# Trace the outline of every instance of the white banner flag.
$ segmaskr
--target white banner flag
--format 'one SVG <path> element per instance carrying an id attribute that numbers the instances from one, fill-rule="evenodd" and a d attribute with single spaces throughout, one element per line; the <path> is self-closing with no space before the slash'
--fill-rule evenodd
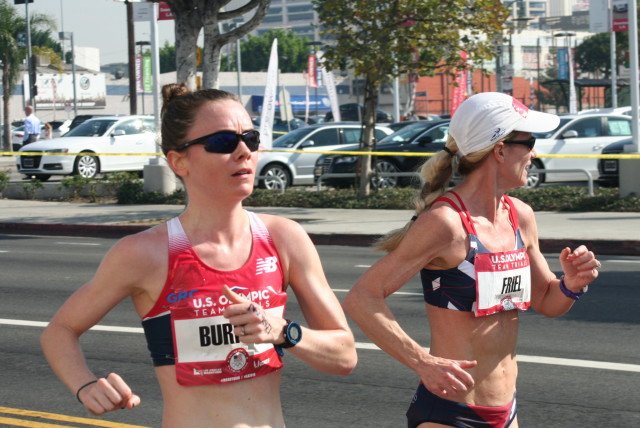
<path id="1" fill-rule="evenodd" d="M 318 63 L 320 67 L 320 72 L 329 97 L 334 122 L 340 122 L 341 118 L 336 88 L 333 74 L 327 71 L 322 62 L 322 52 L 319 51 L 317 54 L 318 59 Z"/>
<path id="2" fill-rule="evenodd" d="M 277 39 L 274 39 L 272 46 L 267 75 L 267 81 L 263 101 L 260 123 L 260 138 L 261 142 L 260 149 L 271 149 L 273 139 L 272 132 L 275 108 L 278 71 Z"/>

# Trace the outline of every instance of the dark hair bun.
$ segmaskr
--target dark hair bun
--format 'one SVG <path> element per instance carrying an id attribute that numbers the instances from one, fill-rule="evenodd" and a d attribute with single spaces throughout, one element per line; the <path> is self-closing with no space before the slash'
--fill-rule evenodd
<path id="1" fill-rule="evenodd" d="M 187 87 L 184 83 L 178 84 L 173 83 L 162 86 L 162 96 L 163 100 L 162 115 L 170 102 L 176 98 L 186 94 L 191 93 Z"/>

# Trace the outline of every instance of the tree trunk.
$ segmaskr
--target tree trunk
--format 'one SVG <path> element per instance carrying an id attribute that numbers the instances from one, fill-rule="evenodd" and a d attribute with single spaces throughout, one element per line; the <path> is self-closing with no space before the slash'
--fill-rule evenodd
<path id="1" fill-rule="evenodd" d="M 2 98 L 3 98 L 3 122 L 5 125 L 2 134 L 2 145 L 3 151 L 12 151 L 11 130 L 11 126 L 9 114 L 9 104 L 12 90 L 10 89 L 12 86 L 9 81 L 9 64 L 5 61 L 2 65 L 3 72 L 2 81 L 2 85 L 4 89 Z"/>
<path id="2" fill-rule="evenodd" d="M 204 14 L 204 44 L 202 60 L 202 72 L 203 70 L 202 85 L 203 88 L 219 88 L 219 83 L 218 79 L 220 64 L 220 55 L 223 46 L 231 41 L 225 33 L 225 37 L 221 37 L 217 10 L 206 10 Z"/>
<path id="3" fill-rule="evenodd" d="M 364 197 L 369 195 L 372 172 L 371 157 L 371 152 L 374 148 L 375 144 L 376 111 L 378 100 L 378 87 L 373 79 L 367 74 L 364 91 L 364 110 L 362 118 L 362 124 L 364 125 L 363 138 L 363 144 L 362 151 L 367 153 L 360 157 L 361 164 L 359 193 L 359 197 Z"/>
<path id="4" fill-rule="evenodd" d="M 271 0 L 252 0 L 236 9 L 220 11 L 228 6 L 229 1 L 203 0 L 165 0 L 171 8 L 175 21 L 176 56 L 177 78 L 178 82 L 185 82 L 191 91 L 197 88 L 196 50 L 199 31 L 204 28 L 204 45 L 202 62 L 203 74 L 202 88 L 217 88 L 221 49 L 226 44 L 231 43 L 247 34 L 259 25 L 268 10 Z M 251 19 L 240 26 L 233 24 L 231 20 L 255 9 L 255 13 Z M 230 24 L 227 29 L 221 32 L 218 24 L 227 20 Z"/>
<path id="5" fill-rule="evenodd" d="M 196 49 L 198 36 L 203 25 L 202 20 L 203 15 L 200 7 L 198 7 L 200 2 L 196 0 L 171 0 L 168 2 L 174 15 L 175 25 L 177 83 L 185 83 L 190 90 L 194 90 L 197 88 L 196 75 L 197 68 L 196 63 Z"/>
<path id="6" fill-rule="evenodd" d="M 403 117 L 407 117 L 411 115 L 415 115 L 415 100 L 416 90 L 417 86 L 416 81 L 409 81 L 408 86 L 409 94 L 404 108 Z"/>

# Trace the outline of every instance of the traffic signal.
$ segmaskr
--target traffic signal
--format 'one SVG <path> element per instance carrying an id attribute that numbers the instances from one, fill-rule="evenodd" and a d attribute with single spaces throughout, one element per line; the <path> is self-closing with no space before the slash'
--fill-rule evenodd
<path id="1" fill-rule="evenodd" d="M 21 4 L 25 4 L 27 2 L 24 0 L 14 0 L 14 4 L 17 5 Z M 28 3 L 32 3 L 35 1 L 33 0 L 29 0 Z"/>

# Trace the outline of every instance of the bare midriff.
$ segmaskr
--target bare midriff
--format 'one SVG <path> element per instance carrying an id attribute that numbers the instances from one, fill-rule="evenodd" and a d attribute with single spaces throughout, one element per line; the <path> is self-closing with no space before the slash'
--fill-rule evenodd
<path id="1" fill-rule="evenodd" d="M 247 428 L 263 427 L 284 428 L 284 422 L 281 409 L 280 390 L 281 375 L 280 370 L 258 378 L 224 384 L 197 386 L 182 386 L 176 380 L 175 366 L 162 366 L 155 369 L 162 392 L 164 404 L 163 419 L 163 428 L 180 428 L 184 427 L 197 428 L 221 427 L 226 428 Z"/>
<path id="2" fill-rule="evenodd" d="M 519 317 L 517 310 L 496 313 L 485 317 L 475 317 L 474 313 L 441 308 L 426 304 L 431 333 L 430 355 L 448 359 L 477 361 L 477 366 L 467 370 L 474 379 L 474 387 L 467 391 L 448 395 L 448 400 L 480 406 L 502 406 L 512 401 L 514 395 L 517 375 L 516 351 Z"/>

